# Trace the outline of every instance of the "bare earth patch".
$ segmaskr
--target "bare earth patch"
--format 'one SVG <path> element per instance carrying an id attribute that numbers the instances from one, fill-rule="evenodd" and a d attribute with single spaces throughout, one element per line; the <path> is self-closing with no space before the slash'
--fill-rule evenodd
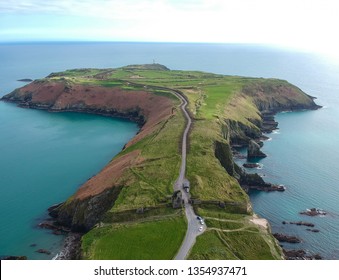
<path id="1" fill-rule="evenodd" d="M 86 198 L 89 196 L 94 196 L 101 193 L 107 189 L 114 187 L 119 185 L 121 176 L 122 176 L 123 172 L 127 170 L 137 162 L 139 161 L 138 157 L 140 153 L 140 150 L 136 150 L 115 159 L 105 166 L 103 170 L 98 173 L 98 174 L 91 178 L 79 188 L 74 197 L 81 200 Z"/>
<path id="2" fill-rule="evenodd" d="M 263 218 L 259 218 L 258 216 L 254 214 L 252 218 L 249 220 L 253 223 L 266 229 L 268 229 L 268 222 L 267 220 Z"/>

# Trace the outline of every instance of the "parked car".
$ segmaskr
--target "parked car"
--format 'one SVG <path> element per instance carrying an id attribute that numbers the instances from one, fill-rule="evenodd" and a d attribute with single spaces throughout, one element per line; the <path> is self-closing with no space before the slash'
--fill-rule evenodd
<path id="1" fill-rule="evenodd" d="M 201 231 L 202 233 L 203 228 L 201 225 L 199 228 L 200 233 Z"/>
<path id="2" fill-rule="evenodd" d="M 189 181 L 185 179 L 182 186 L 184 190 L 188 193 L 189 193 L 190 186 Z"/>
<path id="3" fill-rule="evenodd" d="M 198 216 L 197 217 L 197 218 L 199 221 L 202 220 L 202 217 Z"/>

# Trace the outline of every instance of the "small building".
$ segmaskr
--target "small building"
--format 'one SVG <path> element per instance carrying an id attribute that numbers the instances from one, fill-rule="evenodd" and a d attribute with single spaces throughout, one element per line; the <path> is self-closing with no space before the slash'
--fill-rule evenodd
<path id="1" fill-rule="evenodd" d="M 183 207 L 182 206 L 182 194 L 180 190 L 176 191 L 175 191 L 172 196 L 172 206 L 174 209 L 179 208 Z"/>

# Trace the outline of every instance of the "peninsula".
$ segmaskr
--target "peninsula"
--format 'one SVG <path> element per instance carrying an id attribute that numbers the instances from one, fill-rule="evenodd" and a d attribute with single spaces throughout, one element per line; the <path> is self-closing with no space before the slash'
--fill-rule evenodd
<path id="1" fill-rule="evenodd" d="M 198 218 L 195 222 L 202 224 L 184 258 L 191 259 L 283 259 L 283 253 L 276 240 L 271 233 L 267 221 L 258 218 L 252 211 L 250 202 L 245 190 L 253 187 L 272 188 L 257 175 L 249 175 L 233 161 L 232 147 L 247 146 L 254 147 L 253 155 L 259 154 L 263 132 L 269 132 L 277 126 L 273 116 L 276 112 L 319 108 L 313 99 L 298 88 L 282 80 L 219 75 L 194 71 L 175 71 L 158 64 L 145 65 L 132 65 L 115 69 L 78 69 L 52 74 L 45 78 L 37 80 L 4 96 L 2 100 L 16 103 L 20 106 L 57 112 L 71 111 L 125 118 L 138 122 L 140 129 L 138 134 L 96 175 L 83 184 L 70 198 L 50 208 L 50 214 L 55 220 L 52 227 L 67 228 L 82 235 L 77 244 L 81 247 L 70 258 L 91 259 L 172 259 L 176 257 L 185 237 L 188 224 L 194 223 L 187 218 L 188 206 Z M 183 160 L 185 164 L 185 182 L 189 182 L 189 192 L 177 183 Z M 183 137 L 185 129 L 189 129 L 187 138 Z"/>

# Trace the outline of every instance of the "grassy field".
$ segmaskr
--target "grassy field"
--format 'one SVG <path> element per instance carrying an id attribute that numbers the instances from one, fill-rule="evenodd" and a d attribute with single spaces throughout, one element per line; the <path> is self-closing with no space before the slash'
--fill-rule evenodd
<path id="1" fill-rule="evenodd" d="M 281 259 L 279 252 L 273 243 L 272 237 L 268 235 L 264 235 L 252 229 L 252 230 L 228 232 L 224 232 L 217 230 L 209 230 L 205 233 L 197 238 L 197 241 L 190 254 L 188 259 L 195 259 L 197 260 L 202 259 L 211 260 L 226 259 L 235 260 L 239 259 L 256 260 L 266 260 Z"/>
<path id="2" fill-rule="evenodd" d="M 220 237 L 216 231 L 208 231 L 198 237 L 196 243 L 193 248 L 189 255 L 188 259 L 203 260 L 214 260 L 212 259 L 219 260 L 235 260 L 239 259 L 233 254 L 232 249 L 228 248 Z"/>
<path id="3" fill-rule="evenodd" d="M 175 255 L 182 241 L 186 231 L 186 223 L 183 216 L 150 222 L 143 222 L 119 225 L 115 224 L 93 229 L 83 237 L 82 246 L 83 257 L 86 259 L 103 260 L 149 260 L 153 259 L 160 260 L 172 259 Z"/>
<path id="4" fill-rule="evenodd" d="M 205 209 L 200 207 L 198 210 L 199 215 L 203 216 L 208 227 L 206 232 L 197 238 L 197 240 L 189 255 L 189 259 L 247 259 L 252 260 L 281 259 L 281 250 L 277 244 L 276 240 L 272 237 L 266 229 L 252 222 L 252 216 L 236 214 L 224 213 L 216 208 Z"/>
<path id="5" fill-rule="evenodd" d="M 224 154 L 232 163 L 232 156 L 229 151 L 230 142 L 227 124 L 228 120 L 239 122 L 251 128 L 259 130 L 252 122 L 260 119 L 259 111 L 254 101 L 254 95 L 259 101 L 268 102 L 274 99 L 284 103 L 286 98 L 281 94 L 277 94 L 277 89 L 288 87 L 287 94 L 292 87 L 294 91 L 299 91 L 283 81 L 217 75 L 194 71 L 170 71 L 159 65 L 139 66 L 100 70 L 94 69 L 70 70 L 59 75 L 55 73 L 50 79 L 66 79 L 68 83 L 109 87 L 120 87 L 126 90 L 142 89 L 171 99 L 176 110 L 172 117 L 157 124 L 157 129 L 140 141 L 121 152 L 118 157 L 135 150 L 141 151 L 138 163 L 125 171 L 121 179 L 124 185 L 114 205 L 107 214 L 106 226 L 93 229 L 83 237 L 83 254 L 86 259 L 171 259 L 180 246 L 186 227 L 183 217 L 146 222 L 133 215 L 126 214 L 138 208 L 162 206 L 173 192 L 173 185 L 178 175 L 181 160 L 180 151 L 181 138 L 185 120 L 179 108 L 179 100 L 166 90 L 153 88 L 152 86 L 166 87 L 179 90 L 185 95 L 189 102 L 188 108 L 193 118 L 193 125 L 190 133 L 186 175 L 191 184 L 191 193 L 193 197 L 202 200 L 215 200 L 228 203 L 232 201 L 249 207 L 249 199 L 231 172 L 227 172 L 216 156 L 216 143 L 221 143 L 229 154 Z M 204 217 L 210 229 L 198 238 L 188 258 L 195 259 L 281 259 L 281 251 L 268 231 L 250 222 L 252 215 L 250 208 L 240 213 L 212 206 L 202 205 L 197 208 L 198 214 Z M 303 101 L 306 97 L 301 92 L 296 99 Z M 129 224 L 119 224 L 124 220 Z"/>

